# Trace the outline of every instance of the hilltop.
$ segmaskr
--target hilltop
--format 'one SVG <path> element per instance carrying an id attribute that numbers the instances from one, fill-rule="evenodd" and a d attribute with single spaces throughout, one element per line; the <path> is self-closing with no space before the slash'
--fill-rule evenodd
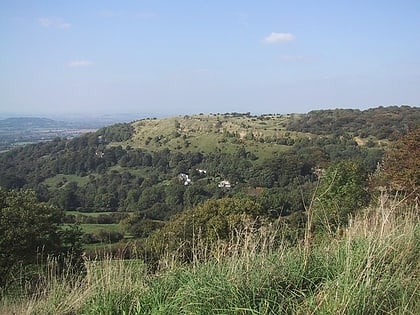
<path id="1" fill-rule="evenodd" d="M 231 153 L 233 147 L 243 145 L 258 152 L 261 148 L 269 153 L 279 149 L 279 147 L 273 148 L 273 144 L 288 145 L 297 139 L 306 138 L 315 138 L 321 136 L 343 136 L 359 141 L 363 144 L 367 141 L 394 140 L 418 124 L 420 120 L 420 108 L 405 106 L 400 107 L 394 106 L 385 108 L 381 107 L 365 110 L 342 109 L 313 111 L 306 114 L 274 114 L 252 115 L 248 113 L 227 113 L 188 115 L 166 118 L 150 118 L 131 122 L 132 134 L 123 136 L 125 141 L 112 141 L 113 145 L 120 144 L 150 150 L 157 150 L 164 147 L 173 150 L 212 152 L 217 148 Z M 111 136 L 110 140 L 117 140 Z"/>

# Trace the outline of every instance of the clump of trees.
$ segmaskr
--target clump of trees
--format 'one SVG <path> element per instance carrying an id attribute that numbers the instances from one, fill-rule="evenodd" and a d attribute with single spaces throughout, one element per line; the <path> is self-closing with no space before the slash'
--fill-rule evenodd
<path id="1" fill-rule="evenodd" d="M 134 128 L 131 124 L 127 123 L 119 123 L 106 127 L 102 128 L 96 133 L 100 136 L 98 136 L 98 141 L 111 142 L 119 142 L 129 140 L 132 136 L 134 132 Z"/>
<path id="2" fill-rule="evenodd" d="M 104 229 L 102 229 L 97 232 L 91 233 L 85 233 L 82 238 L 83 243 L 86 244 L 104 243 L 106 244 L 115 243 L 121 241 L 124 237 L 125 236 L 121 233 L 116 231 L 108 231 Z"/>
<path id="3" fill-rule="evenodd" d="M 220 199 L 211 199 L 188 210 L 184 211 L 175 218 L 170 221 L 162 228 L 151 235 L 147 243 L 148 251 L 152 252 L 159 255 L 166 251 L 172 252 L 177 251 L 181 260 L 190 260 L 194 246 L 199 243 L 209 245 L 217 241 L 222 241 L 230 239 L 233 234 L 249 226 L 250 222 L 256 223 L 258 218 L 265 214 L 263 209 L 260 204 L 248 198 L 224 198 Z"/>
<path id="4" fill-rule="evenodd" d="M 340 136 L 348 134 L 365 138 L 372 135 L 378 139 L 386 139 L 395 140 L 405 133 L 411 128 L 415 128 L 420 120 L 420 111 L 417 107 L 403 106 L 391 106 L 389 107 L 381 107 L 364 110 L 347 109 L 319 110 L 312 111 L 305 115 L 301 115 L 291 120 L 286 128 L 292 131 L 309 132 L 314 134 L 327 135 L 335 134 Z"/>
<path id="5" fill-rule="evenodd" d="M 15 190 L 7 191 L 1 188 L 0 190 L 0 287 L 6 286 L 11 279 L 13 275 L 21 274 L 25 277 L 25 271 L 30 267 L 36 266 L 40 261 L 55 257 L 57 259 L 62 262 L 67 261 L 76 269 L 81 267 L 82 247 L 81 237 L 82 233 L 76 225 L 66 226 L 63 223 L 64 212 L 45 203 L 39 202 L 34 192 L 27 190 Z"/>

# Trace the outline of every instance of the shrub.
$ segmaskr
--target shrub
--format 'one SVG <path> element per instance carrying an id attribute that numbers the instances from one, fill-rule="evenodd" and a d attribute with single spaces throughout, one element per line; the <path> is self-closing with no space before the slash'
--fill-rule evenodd
<path id="1" fill-rule="evenodd" d="M 378 176 L 384 175 L 384 185 L 388 186 L 391 190 L 402 192 L 410 196 L 411 199 L 415 199 L 419 202 L 420 172 L 420 127 L 410 132 L 395 143 L 391 150 L 388 151 L 383 162 L 383 173 Z"/>
<path id="2" fill-rule="evenodd" d="M 314 221 L 315 227 L 321 230 L 329 230 L 331 231 L 340 226 L 346 225 L 348 221 L 349 215 L 351 215 L 368 204 L 370 197 L 367 188 L 368 180 L 367 173 L 360 162 L 352 160 L 345 160 L 330 166 L 320 180 L 320 185 L 316 192 L 317 195 L 314 204 Z"/>

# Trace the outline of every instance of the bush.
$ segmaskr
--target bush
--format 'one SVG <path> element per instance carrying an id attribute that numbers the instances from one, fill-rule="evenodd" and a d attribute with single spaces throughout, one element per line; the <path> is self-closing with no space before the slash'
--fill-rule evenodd
<path id="1" fill-rule="evenodd" d="M 257 217 L 264 214 L 261 206 L 257 203 L 248 199 L 232 198 L 221 198 L 208 200 L 194 208 L 185 211 L 170 221 L 161 229 L 152 234 L 148 242 L 149 250 L 156 253 L 160 254 L 164 251 L 170 251 L 179 249 L 179 254 L 182 259 L 190 260 L 195 241 L 199 240 L 203 243 L 208 245 L 219 240 L 227 240 L 233 233 L 249 227 L 249 222 L 257 224 Z"/>
<path id="2" fill-rule="evenodd" d="M 86 233 L 84 234 L 82 239 L 84 244 L 105 243 L 114 243 L 118 242 L 124 238 L 123 234 L 119 232 L 113 231 L 100 230 L 100 231 L 93 233 Z"/>
<path id="3" fill-rule="evenodd" d="M 326 171 L 325 175 L 321 176 L 320 183 L 321 183 L 316 192 L 316 197 L 313 205 L 314 215 L 314 219 L 315 229 L 334 231 L 337 227 L 347 225 L 349 216 L 355 214 L 355 212 L 368 204 L 370 200 L 370 196 L 367 189 L 368 183 L 368 174 L 360 162 L 352 160 L 345 160 L 337 163 L 329 167 Z"/>
<path id="4" fill-rule="evenodd" d="M 19 268 L 33 265 L 41 259 L 45 259 L 49 256 L 56 257 L 72 256 L 74 261 L 80 263 L 82 251 L 81 237 L 82 233 L 80 229 L 76 226 L 69 227 L 62 224 L 64 216 L 64 212 L 52 207 L 45 203 L 38 202 L 35 192 L 31 191 L 6 191 L 0 188 L 0 229 L 1 233 L 0 242 L 0 286 L 5 285 L 13 273 L 19 271 Z"/>
<path id="5" fill-rule="evenodd" d="M 383 184 L 392 190 L 402 192 L 409 196 L 412 200 L 417 198 L 417 202 L 420 201 L 418 196 L 420 184 L 420 128 L 417 128 L 403 137 L 395 143 L 391 150 L 388 151 L 383 162 L 383 173 L 378 176 L 384 175 L 384 182 Z"/>

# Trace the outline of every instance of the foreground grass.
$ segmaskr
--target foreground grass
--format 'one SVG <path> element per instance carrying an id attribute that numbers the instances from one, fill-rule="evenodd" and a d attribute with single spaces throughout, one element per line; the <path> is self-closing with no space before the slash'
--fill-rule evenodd
<path id="1" fill-rule="evenodd" d="M 268 228 L 255 233 L 242 233 L 232 237 L 231 242 L 216 244 L 211 251 L 203 250 L 197 244 L 194 262 L 188 265 L 177 263 L 176 253 L 161 258 L 159 271 L 155 274 L 149 274 L 145 265 L 139 260 L 116 260 L 90 261 L 86 263 L 87 275 L 71 283 L 64 275 L 60 278 L 52 277 L 33 296 L 13 297 L 3 297 L 0 307 L 0 313 L 5 314 L 252 314 L 420 314 L 419 272 L 420 268 L 420 227 L 415 213 L 401 208 L 398 204 L 386 202 L 379 205 L 353 220 L 348 228 L 337 236 L 327 236 L 321 241 L 308 240 L 304 245 L 293 247 L 275 245 L 274 236 L 277 231 Z M 405 215 L 395 215 L 403 210 Z"/>

